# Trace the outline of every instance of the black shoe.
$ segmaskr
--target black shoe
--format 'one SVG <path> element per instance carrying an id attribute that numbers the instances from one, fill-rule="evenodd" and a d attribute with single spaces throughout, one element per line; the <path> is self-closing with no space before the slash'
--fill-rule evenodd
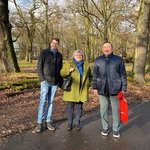
<path id="1" fill-rule="evenodd" d="M 102 130 L 101 133 L 101 135 L 106 136 L 108 136 L 109 132 L 109 130 Z"/>
<path id="2" fill-rule="evenodd" d="M 114 138 L 118 138 L 119 140 L 120 136 L 120 133 L 118 132 L 114 132 L 113 135 Z"/>
<path id="3" fill-rule="evenodd" d="M 67 130 L 70 131 L 71 131 L 73 127 L 72 124 L 73 123 L 69 124 L 68 123 Z"/>
<path id="4" fill-rule="evenodd" d="M 81 130 L 80 125 L 76 125 L 76 130 L 79 131 Z"/>
<path id="5" fill-rule="evenodd" d="M 38 133 L 41 133 L 42 131 L 42 124 L 38 124 L 36 128 L 35 127 L 35 131 Z"/>
<path id="6" fill-rule="evenodd" d="M 80 127 L 76 127 L 76 130 L 79 131 L 82 129 Z"/>
<path id="7" fill-rule="evenodd" d="M 54 131 L 56 129 L 53 123 L 51 122 L 47 122 L 46 125 L 47 129 L 51 131 Z"/>
<path id="8" fill-rule="evenodd" d="M 72 130 L 72 127 L 68 127 L 67 130 L 70 131 Z"/>

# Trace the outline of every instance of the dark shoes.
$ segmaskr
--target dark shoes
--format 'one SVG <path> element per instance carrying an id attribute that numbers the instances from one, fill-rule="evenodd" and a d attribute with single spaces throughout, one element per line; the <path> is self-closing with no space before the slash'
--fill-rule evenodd
<path id="1" fill-rule="evenodd" d="M 70 131 L 72 130 L 72 127 L 68 127 L 67 130 Z"/>
<path id="2" fill-rule="evenodd" d="M 49 130 L 54 131 L 56 129 L 53 123 L 51 122 L 47 122 L 46 124 L 46 128 Z M 43 129 L 43 125 L 41 124 L 37 124 L 36 129 L 35 127 L 35 131 L 38 133 L 41 133 Z"/>
<path id="3" fill-rule="evenodd" d="M 52 131 L 56 130 L 55 125 L 51 122 L 47 122 L 46 125 L 47 129 L 51 131 Z"/>
<path id="4" fill-rule="evenodd" d="M 106 136 L 108 136 L 109 132 L 109 130 L 102 130 L 101 133 L 101 135 Z M 119 132 L 115 132 L 114 130 L 113 135 L 114 136 L 112 137 L 117 138 L 119 139 L 120 137 L 120 133 Z"/>
<path id="5" fill-rule="evenodd" d="M 70 131 L 71 131 L 73 127 L 68 125 L 67 130 Z M 82 129 L 78 126 L 76 126 L 76 130 L 79 131 Z"/>
<path id="6" fill-rule="evenodd" d="M 76 130 L 78 131 L 82 130 L 81 129 L 79 125 L 76 125 Z"/>
<path id="7" fill-rule="evenodd" d="M 102 130 L 101 133 L 102 136 L 108 136 L 109 132 L 109 130 Z"/>
<path id="8" fill-rule="evenodd" d="M 82 129 L 80 127 L 76 127 L 76 130 L 79 131 Z"/>
<path id="9" fill-rule="evenodd" d="M 42 124 L 38 124 L 36 128 L 35 127 L 35 131 L 38 133 L 41 133 L 42 131 Z"/>
<path id="10" fill-rule="evenodd" d="M 113 135 L 114 138 L 118 138 L 119 140 L 120 136 L 120 133 L 118 132 L 114 132 Z"/>
<path id="11" fill-rule="evenodd" d="M 68 122 L 67 130 L 70 131 L 71 131 L 73 127 L 72 124 L 72 122 L 71 124 L 69 123 Z"/>

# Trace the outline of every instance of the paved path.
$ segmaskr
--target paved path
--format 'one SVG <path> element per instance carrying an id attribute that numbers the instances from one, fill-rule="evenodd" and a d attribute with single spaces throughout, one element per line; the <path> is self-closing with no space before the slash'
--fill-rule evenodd
<path id="1" fill-rule="evenodd" d="M 66 129 L 67 125 L 67 121 L 61 122 L 57 122 L 57 130 L 55 132 L 46 130 L 42 134 L 33 133 L 30 131 L 19 134 L 8 138 L 0 144 L 0 150 L 150 150 L 150 102 L 146 102 L 141 104 L 130 104 L 130 119 L 128 125 L 122 127 L 121 132 L 121 138 L 117 140 L 112 137 L 112 131 L 108 137 L 102 137 L 100 133 L 101 126 L 101 122 L 100 118 L 99 111 L 97 111 L 85 114 L 82 118 L 82 124 L 83 128 L 79 131 L 73 130 L 69 132 Z M 111 114 L 110 119 L 111 121 Z"/>

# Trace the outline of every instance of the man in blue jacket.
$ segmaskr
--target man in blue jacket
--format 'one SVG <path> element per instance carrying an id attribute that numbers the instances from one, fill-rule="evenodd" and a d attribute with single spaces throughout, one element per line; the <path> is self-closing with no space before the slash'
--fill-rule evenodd
<path id="1" fill-rule="evenodd" d="M 38 133 L 42 131 L 43 121 L 44 117 L 46 120 L 46 127 L 50 130 L 55 130 L 55 127 L 51 119 L 52 115 L 52 111 L 54 98 L 58 85 L 61 81 L 60 71 L 62 67 L 62 54 L 58 51 L 59 39 L 57 38 L 53 38 L 50 45 L 50 48 L 45 49 L 41 51 L 38 62 L 38 67 L 37 65 L 38 70 L 38 74 L 41 82 L 40 103 L 39 102 L 38 116 L 38 124 L 36 128 L 36 132 L 38 132 Z M 45 108 L 46 102 L 47 99 L 48 101 L 47 108 Z"/>
<path id="2" fill-rule="evenodd" d="M 113 54 L 113 48 L 112 44 L 108 41 L 107 41 L 103 43 L 102 52 L 104 53 L 96 59 L 94 63 L 93 72 L 93 86 L 94 92 L 95 94 L 99 93 L 100 105 L 100 109 L 103 131 L 102 129 L 101 134 L 106 137 L 109 133 L 108 115 L 108 111 L 109 101 L 110 101 L 112 109 L 113 125 L 113 137 L 117 138 L 121 137 L 119 132 L 121 123 L 120 122 L 119 102 L 117 96 L 120 91 L 126 92 L 127 88 L 127 80 L 125 67 L 124 62 L 122 58 Z"/>

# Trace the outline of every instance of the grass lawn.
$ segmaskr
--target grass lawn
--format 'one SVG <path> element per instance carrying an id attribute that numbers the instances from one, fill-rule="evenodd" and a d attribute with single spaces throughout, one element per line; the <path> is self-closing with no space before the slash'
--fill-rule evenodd
<path id="1" fill-rule="evenodd" d="M 35 60 L 31 63 L 26 62 L 25 60 L 22 60 L 18 62 L 21 70 L 21 72 L 17 73 L 4 73 L 0 74 L 0 89 L 10 88 L 18 90 L 24 89 L 28 88 L 39 87 L 39 81 L 37 71 L 37 60 Z M 133 74 L 131 72 L 132 68 L 132 64 L 126 64 L 126 68 L 129 82 L 133 82 Z M 150 73 L 147 73 L 145 77 L 146 81 L 146 85 L 150 85 Z M 91 66 L 93 66 L 93 63 L 91 63 Z"/>

